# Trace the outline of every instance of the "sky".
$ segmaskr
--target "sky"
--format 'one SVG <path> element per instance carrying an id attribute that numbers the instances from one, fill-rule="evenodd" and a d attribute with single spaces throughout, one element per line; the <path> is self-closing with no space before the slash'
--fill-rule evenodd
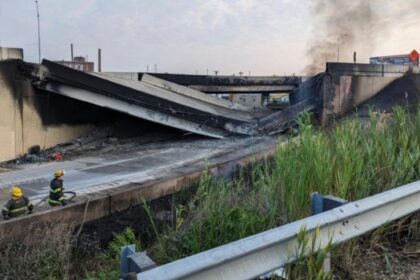
<path id="1" fill-rule="evenodd" d="M 301 75 L 310 60 L 308 49 L 315 37 L 322 37 L 322 32 L 318 31 L 320 18 L 314 16 L 313 5 L 317 0 L 39 0 L 42 57 L 52 60 L 70 60 L 70 43 L 74 44 L 75 55 L 87 56 L 89 60 L 97 62 L 97 49 L 102 48 L 102 71 L 146 71 L 148 65 L 152 72 L 156 63 L 158 72 L 200 74 L 212 73 L 216 69 L 220 74 L 229 75 L 242 73 L 254 75 Z M 38 62 L 38 54 L 36 6 L 34 0 L 0 0 L 0 46 L 23 48 L 25 61 Z M 368 56 L 407 53 L 414 49 L 420 49 L 420 23 L 396 19 L 396 24 L 387 25 L 382 31 L 379 27 L 374 30 L 376 38 L 368 53 L 364 53 L 360 56 L 367 62 Z M 370 0 L 378 5 L 374 7 L 392 18 L 395 7 L 390 4 L 400 1 L 382 0 Z M 353 51 L 342 53 L 342 61 L 352 60 Z"/>

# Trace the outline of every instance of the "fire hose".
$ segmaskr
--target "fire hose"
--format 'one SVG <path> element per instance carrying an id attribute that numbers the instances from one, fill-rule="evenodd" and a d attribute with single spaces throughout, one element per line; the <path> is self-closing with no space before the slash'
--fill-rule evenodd
<path id="1" fill-rule="evenodd" d="M 63 191 L 64 199 L 66 202 L 70 202 L 77 196 L 76 192 L 68 191 Z M 42 198 L 39 202 L 34 205 L 34 209 L 36 207 L 45 201 L 49 198 L 49 196 L 45 196 L 47 197 Z"/>

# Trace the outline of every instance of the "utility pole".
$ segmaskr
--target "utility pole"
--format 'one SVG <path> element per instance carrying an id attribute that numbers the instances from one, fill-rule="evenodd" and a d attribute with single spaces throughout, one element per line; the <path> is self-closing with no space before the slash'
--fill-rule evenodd
<path id="1" fill-rule="evenodd" d="M 40 28 L 40 17 L 38 4 L 38 0 L 35 0 L 37 11 L 37 15 L 38 31 L 38 49 L 39 63 L 41 63 L 41 45 Z"/>
<path id="2" fill-rule="evenodd" d="M 101 54 L 101 50 L 99 47 L 98 52 L 98 72 L 101 72 L 102 70 L 102 66 L 101 68 L 102 63 Z"/>
<path id="3" fill-rule="evenodd" d="M 73 49 L 73 45 L 71 42 L 71 61 L 74 61 L 74 56 Z"/>

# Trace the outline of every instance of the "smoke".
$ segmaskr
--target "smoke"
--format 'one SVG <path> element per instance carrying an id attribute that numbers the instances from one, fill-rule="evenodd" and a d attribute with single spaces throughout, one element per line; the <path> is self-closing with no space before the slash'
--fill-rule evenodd
<path id="1" fill-rule="evenodd" d="M 394 1 L 380 0 L 355 0 L 351 1 L 331 0 L 314 0 L 311 9 L 311 14 L 313 22 L 312 31 L 312 37 L 309 42 L 306 55 L 310 61 L 303 72 L 310 75 L 325 71 L 325 62 L 332 61 L 353 62 L 353 52 L 357 51 L 357 61 L 367 63 L 369 58 L 373 53 L 379 42 L 383 44 L 388 34 L 397 28 L 411 27 L 415 23 L 418 27 L 418 18 L 420 15 L 417 0 Z M 417 46 L 407 46 L 407 52 Z"/>

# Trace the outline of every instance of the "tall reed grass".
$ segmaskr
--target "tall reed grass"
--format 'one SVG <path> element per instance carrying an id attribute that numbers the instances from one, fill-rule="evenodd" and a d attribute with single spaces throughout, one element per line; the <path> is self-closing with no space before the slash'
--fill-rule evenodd
<path id="1" fill-rule="evenodd" d="M 298 139 L 290 139 L 286 143 L 279 143 L 274 159 L 269 162 L 256 164 L 242 171 L 238 179 L 232 183 L 211 177 L 205 171 L 196 192 L 187 206 L 182 206 L 182 222 L 176 229 L 160 234 L 158 245 L 153 251 L 153 257 L 160 263 L 168 262 L 183 257 L 263 231 L 310 215 L 310 193 L 317 191 L 324 194 L 332 194 L 348 200 L 355 200 L 420 179 L 420 109 L 410 115 L 401 106 L 394 109 L 393 118 L 388 118 L 372 112 L 370 122 L 364 124 L 356 117 L 347 119 L 337 123 L 333 129 L 321 130 L 311 125 L 311 117 L 308 113 L 299 121 L 300 135 Z"/>

